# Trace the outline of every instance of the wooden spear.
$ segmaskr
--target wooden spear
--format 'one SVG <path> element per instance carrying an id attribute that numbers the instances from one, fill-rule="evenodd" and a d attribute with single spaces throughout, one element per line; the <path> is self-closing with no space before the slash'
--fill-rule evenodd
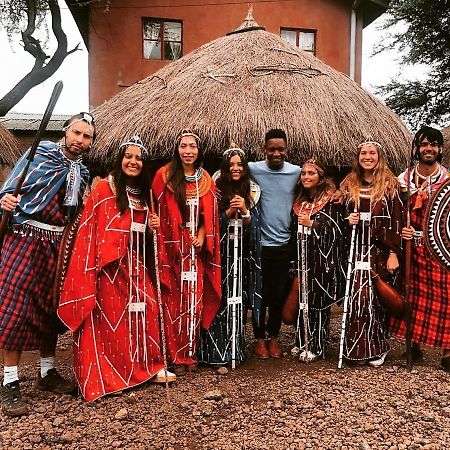
<path id="1" fill-rule="evenodd" d="M 412 244 L 412 239 L 410 239 L 405 241 L 405 309 L 405 318 L 406 332 L 405 336 L 407 369 L 412 370 L 412 357 L 411 334 L 411 315 L 410 292 L 411 268 Z M 406 227 L 410 229 L 411 223 L 411 177 L 412 171 L 414 167 L 414 143 L 413 141 L 411 152 L 409 166 L 407 172 L 407 202 L 405 211 L 406 213 Z"/>
<path id="2" fill-rule="evenodd" d="M 27 158 L 28 160 L 19 178 L 12 196 L 17 197 L 20 193 L 22 186 L 27 174 L 32 161 L 33 161 L 37 148 L 45 131 L 52 114 L 54 108 L 63 88 L 63 84 L 62 81 L 58 81 L 55 85 L 38 130 L 28 154 Z M 12 212 L 4 211 L 2 217 L 0 224 L 0 249 L 2 244 L 5 231 Z"/>
<path id="3" fill-rule="evenodd" d="M 167 356 L 166 337 L 164 325 L 164 315 L 162 299 L 160 277 L 159 270 L 157 232 L 155 228 L 153 231 L 153 242 L 154 258 L 155 272 L 156 284 L 158 307 L 160 319 L 159 321 L 160 327 L 160 332 L 162 352 L 164 368 L 164 371 L 166 379 L 166 384 L 165 382 L 166 389 L 167 399 L 169 399 L 169 393 L 168 389 L 169 385 L 168 380 L 168 367 Z M 151 211 L 152 215 L 156 214 L 154 201 L 152 188 L 150 189 L 150 193 Z"/>

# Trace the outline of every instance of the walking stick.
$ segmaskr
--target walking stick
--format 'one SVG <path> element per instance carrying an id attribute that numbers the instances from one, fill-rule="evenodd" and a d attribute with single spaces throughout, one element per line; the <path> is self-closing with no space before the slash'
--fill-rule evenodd
<path id="1" fill-rule="evenodd" d="M 340 341 L 339 356 L 338 368 L 342 368 L 343 360 L 343 350 L 346 324 L 348 312 L 350 289 L 351 276 L 353 268 L 354 249 L 356 232 L 356 224 L 352 226 L 351 241 L 350 246 L 347 271 L 346 278 L 346 283 L 344 299 L 343 312 Z M 354 212 L 357 212 L 356 206 Z"/>
<path id="2" fill-rule="evenodd" d="M 406 355 L 407 369 L 411 371 L 412 367 L 411 324 L 411 315 L 410 292 L 411 268 L 412 244 L 412 239 L 406 240 L 405 247 L 405 305 L 404 303 L 406 332 L 405 333 Z M 406 227 L 410 229 L 411 223 L 411 208 L 410 204 L 411 192 L 411 176 L 414 163 L 414 143 L 413 143 L 410 157 L 410 161 L 407 173 L 407 194 L 406 217 Z"/>
<path id="3" fill-rule="evenodd" d="M 301 258 L 298 256 L 298 279 L 301 280 L 301 291 L 299 288 L 299 314 L 298 321 L 300 321 L 300 313 L 302 313 L 304 333 L 304 350 L 306 353 L 305 363 L 309 361 L 308 353 L 309 349 L 309 344 L 308 301 L 308 287 L 306 261 L 307 257 L 306 246 L 306 239 L 307 233 L 305 230 L 306 226 L 298 224 L 297 239 L 297 244 L 300 240 Z M 300 264 L 300 258 L 301 260 L 301 267 Z"/>
<path id="4" fill-rule="evenodd" d="M 196 320 L 196 296 L 197 276 L 196 257 L 194 245 L 191 243 L 189 259 L 189 271 L 182 271 L 182 281 L 186 281 L 188 284 L 189 300 L 189 327 L 188 331 L 189 335 L 189 357 L 193 357 L 194 353 L 194 344 L 193 344 L 195 336 Z M 189 229 L 191 240 L 195 235 L 197 227 L 196 206 L 198 210 L 199 202 L 198 197 L 194 197 L 187 200 L 189 207 L 190 218 L 189 219 Z M 191 375 L 191 366 L 189 366 L 189 378 Z"/>
<path id="5" fill-rule="evenodd" d="M 12 195 L 16 198 L 20 193 L 20 191 L 29 169 L 30 165 L 34 158 L 38 146 L 49 121 L 52 115 L 52 113 L 62 91 L 63 85 L 62 81 L 58 81 L 55 85 L 48 104 L 43 116 L 37 133 L 28 153 L 27 160 L 28 160 L 17 182 L 16 186 Z M 3 211 L 2 219 L 0 223 L 0 249 L 2 244 L 6 228 L 12 212 L 7 211 Z"/>
<path id="6" fill-rule="evenodd" d="M 162 300 L 160 279 L 159 270 L 158 250 L 157 233 L 157 229 L 152 230 L 153 238 L 154 260 L 155 267 L 156 283 L 157 297 L 160 320 L 160 328 L 162 351 L 164 369 L 166 380 L 166 389 L 169 387 L 168 378 L 167 370 L 168 372 L 167 361 L 166 336 L 165 334 L 164 321 Z M 151 211 L 154 216 L 155 213 L 155 208 L 152 189 L 150 189 L 150 193 Z M 167 393 L 168 396 L 168 390 Z"/>
<path id="7" fill-rule="evenodd" d="M 242 266 L 241 268 L 242 258 L 239 254 L 239 248 L 242 250 L 242 243 L 240 247 L 239 242 L 242 236 L 242 219 L 238 219 L 237 211 L 235 217 L 230 224 L 233 228 L 233 272 L 231 296 L 228 296 L 227 301 L 227 307 L 231 306 L 232 314 L 232 335 L 231 339 L 232 361 L 232 369 L 235 369 L 236 363 L 237 319 L 238 321 L 237 307 L 238 305 L 242 306 Z M 239 314 L 239 319 L 240 321 L 241 314 Z"/>

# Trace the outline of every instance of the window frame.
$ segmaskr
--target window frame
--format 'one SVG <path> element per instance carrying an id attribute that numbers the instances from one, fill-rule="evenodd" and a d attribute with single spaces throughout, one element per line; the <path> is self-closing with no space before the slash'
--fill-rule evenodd
<path id="1" fill-rule="evenodd" d="M 161 18 L 151 17 L 142 17 L 141 24 L 141 31 L 142 53 L 142 59 L 146 61 L 175 61 L 183 56 L 183 21 L 176 19 Z M 181 28 L 181 41 L 166 41 L 164 38 L 164 25 L 168 22 L 180 24 Z M 154 42 L 158 42 L 161 47 L 161 57 L 157 59 L 149 58 L 144 57 L 144 45 L 146 41 Z M 146 39 L 144 36 L 144 29 L 146 22 L 152 22 L 160 24 L 160 36 L 159 40 L 153 39 Z M 164 44 L 167 42 L 171 42 L 180 43 L 181 47 L 180 57 L 176 59 L 171 59 L 165 58 L 165 49 Z"/>
<path id="2" fill-rule="evenodd" d="M 317 30 L 315 29 L 298 28 L 288 27 L 280 27 L 280 38 L 281 36 L 281 32 L 284 31 L 291 31 L 296 32 L 296 47 L 308 53 L 312 54 L 316 57 L 317 45 Z M 301 32 L 306 33 L 310 33 L 314 35 L 314 51 L 302 49 L 299 45 L 300 43 L 300 34 Z"/>

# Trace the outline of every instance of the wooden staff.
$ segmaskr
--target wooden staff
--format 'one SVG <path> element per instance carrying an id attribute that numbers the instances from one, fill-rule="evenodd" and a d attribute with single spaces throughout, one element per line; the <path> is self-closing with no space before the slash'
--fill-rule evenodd
<path id="1" fill-rule="evenodd" d="M 162 351 L 164 369 L 166 380 L 166 389 L 169 386 L 168 379 L 166 340 L 164 321 L 162 300 L 160 279 L 159 270 L 158 250 L 157 233 L 157 229 L 152 230 L 153 238 L 154 259 L 156 280 L 156 285 L 158 305 L 160 320 L 160 328 Z M 152 215 L 156 215 L 152 189 L 150 189 L 150 193 L 151 211 Z"/>
<path id="2" fill-rule="evenodd" d="M 408 370 L 412 369 L 411 323 L 410 285 L 411 275 L 412 238 L 410 239 L 405 241 L 405 296 L 404 313 L 406 329 L 405 337 L 406 351 L 406 361 Z M 411 223 L 411 208 L 410 204 L 411 194 L 411 176 L 414 165 L 414 143 L 413 141 L 411 152 L 409 166 L 407 172 L 407 203 L 405 213 L 406 211 L 406 227 L 410 229 Z"/>
<path id="3" fill-rule="evenodd" d="M 19 195 L 24 181 L 28 172 L 30 165 L 34 158 L 38 146 L 45 131 L 52 114 L 54 108 L 63 88 L 63 84 L 62 81 L 58 81 L 55 85 L 38 130 L 28 154 L 27 159 L 28 160 L 17 182 L 16 186 L 12 195 L 16 197 Z M 3 211 L 2 219 L 0 223 L 0 249 L 2 244 L 5 231 L 12 212 L 7 211 Z"/>

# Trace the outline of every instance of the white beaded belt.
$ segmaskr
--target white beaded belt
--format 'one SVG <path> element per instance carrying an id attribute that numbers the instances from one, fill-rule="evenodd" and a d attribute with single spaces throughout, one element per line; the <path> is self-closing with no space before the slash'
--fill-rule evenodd
<path id="1" fill-rule="evenodd" d="M 65 226 L 59 226 L 51 225 L 37 221 L 33 220 L 27 220 L 23 223 L 36 228 L 48 231 L 59 233 L 63 232 L 65 228 Z"/>
<path id="2" fill-rule="evenodd" d="M 14 232 L 24 236 L 36 237 L 41 240 L 46 241 L 59 242 L 66 226 L 61 226 L 51 225 L 41 222 L 29 219 L 19 225 L 14 225 Z"/>

